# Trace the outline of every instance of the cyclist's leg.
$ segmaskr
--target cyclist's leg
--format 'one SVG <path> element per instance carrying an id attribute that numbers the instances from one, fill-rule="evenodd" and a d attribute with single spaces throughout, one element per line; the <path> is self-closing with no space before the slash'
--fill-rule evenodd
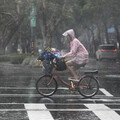
<path id="1" fill-rule="evenodd" d="M 76 67 L 75 69 L 73 61 L 69 60 L 71 61 L 66 62 L 66 65 L 69 71 L 71 77 L 75 78 L 73 79 L 78 79 L 78 75 L 75 73 Z"/>
<path id="2" fill-rule="evenodd" d="M 71 75 L 74 79 L 78 79 L 79 77 L 76 73 L 76 69 L 77 71 L 80 67 L 84 67 L 87 63 L 84 63 L 78 64 L 70 60 L 70 62 L 69 60 L 66 64 L 69 71 Z"/>

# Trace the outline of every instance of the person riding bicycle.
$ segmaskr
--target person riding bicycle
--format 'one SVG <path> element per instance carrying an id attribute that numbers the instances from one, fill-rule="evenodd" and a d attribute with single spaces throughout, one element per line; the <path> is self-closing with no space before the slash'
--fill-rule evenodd
<path id="1" fill-rule="evenodd" d="M 75 73 L 75 69 L 76 70 L 85 65 L 88 63 L 88 56 L 89 56 L 88 52 L 82 43 L 75 37 L 75 33 L 73 29 L 71 29 L 66 31 L 62 34 L 65 38 L 66 38 L 69 43 L 70 47 L 70 52 L 69 52 L 62 56 L 59 57 L 62 58 L 66 58 L 71 57 L 71 60 L 70 60 L 66 62 L 67 69 L 68 69 L 70 74 L 70 78 L 68 79 L 72 79 L 77 80 L 79 79 L 77 74 Z"/>

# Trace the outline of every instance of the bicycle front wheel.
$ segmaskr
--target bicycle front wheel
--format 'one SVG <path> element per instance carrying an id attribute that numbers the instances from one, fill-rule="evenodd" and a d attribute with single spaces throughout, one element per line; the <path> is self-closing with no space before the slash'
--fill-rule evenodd
<path id="1" fill-rule="evenodd" d="M 86 98 L 88 98 L 92 97 L 97 94 L 97 93 L 99 89 L 99 84 L 97 80 L 94 76 L 87 75 L 85 76 L 81 79 L 80 80 L 78 83 L 78 90 L 80 94 Z"/>
<path id="2" fill-rule="evenodd" d="M 55 79 L 48 75 L 45 75 L 40 78 L 39 79 L 36 84 L 36 89 L 40 95 L 41 94 L 43 96 L 47 97 L 52 95 L 56 92 L 57 88 L 57 83 Z"/>

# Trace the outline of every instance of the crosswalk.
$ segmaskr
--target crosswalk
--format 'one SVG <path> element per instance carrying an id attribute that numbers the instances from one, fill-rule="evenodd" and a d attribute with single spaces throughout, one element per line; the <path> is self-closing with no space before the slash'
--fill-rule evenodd
<path id="1" fill-rule="evenodd" d="M 91 99 L 84 99 L 83 97 L 76 93 L 66 94 L 66 92 L 63 94 L 56 94 L 54 95 L 50 98 L 44 98 L 39 95 L 40 94 L 29 92 L 31 93 L 22 93 L 16 94 L 14 93 L 18 90 L 35 90 L 35 87 L 28 88 L 26 87 L 0 87 L 1 91 L 3 89 L 7 91 L 6 93 L 4 90 L 3 94 L 0 94 L 0 120 L 49 120 L 98 120 L 120 120 L 120 97 L 115 97 L 109 92 L 105 89 L 104 88 L 100 88 L 98 95 L 97 95 Z M 66 88 L 60 87 L 59 90 L 63 90 L 68 91 L 68 89 Z M 14 94 L 9 94 L 7 90 L 12 90 Z"/>
<path id="2" fill-rule="evenodd" d="M 54 109 L 56 108 L 49 108 L 50 106 L 53 107 L 53 105 L 40 104 L 26 103 L 28 104 L 24 103 L 26 104 L 6 104 L 6 106 L 11 106 L 11 109 L 0 109 L 1 114 L 2 112 L 5 113 L 9 112 L 13 113 L 11 112 L 16 112 L 17 114 L 17 112 L 21 113 L 20 115 L 22 114 L 23 116 L 22 112 L 27 112 L 27 114 L 26 115 L 29 120 L 52 120 L 56 119 L 54 115 L 53 117 L 51 114 L 53 112 L 60 113 L 64 113 L 64 114 L 69 112 L 71 114 L 74 112 L 75 115 L 75 112 L 85 112 L 87 115 L 90 111 L 92 113 L 90 114 L 95 114 L 97 118 L 98 117 L 101 120 L 120 120 L 120 117 L 118 113 L 116 113 L 120 111 L 120 109 L 116 108 L 111 108 L 107 106 L 111 106 L 110 105 L 100 104 L 88 104 L 90 103 L 84 104 L 75 104 L 77 105 L 72 104 L 70 105 L 69 103 L 69 108 L 65 108 L 63 106 L 59 105 L 55 105 L 59 108 Z M 20 108 L 12 109 L 16 106 L 17 108 L 18 106 L 22 108 Z M 114 103 L 115 107 L 117 106 Z M 68 105 L 64 106 L 67 107 L 68 107 Z M 22 116 L 17 116 L 20 117 Z M 64 108 L 60 108 L 62 107 Z M 9 117 L 8 115 L 7 117 Z M 22 117 L 21 119 L 23 119 Z"/>
<path id="3" fill-rule="evenodd" d="M 45 105 L 43 104 L 24 104 L 25 108 L 26 110 L 27 108 L 28 117 L 29 115 L 29 120 L 54 120 L 52 116 L 48 110 L 47 109 Z"/>
<path id="4" fill-rule="evenodd" d="M 120 96 L 118 92 L 119 91 L 119 69 L 118 65 L 114 64 L 116 62 L 112 62 L 112 64 L 109 62 L 96 63 L 95 59 L 90 61 L 90 65 L 87 65 L 85 69 L 94 69 L 99 68 L 99 73 L 98 77 L 100 77 L 100 87 L 104 87 L 108 89 L 100 88 L 100 89 L 97 95 L 90 99 L 85 99 L 78 93 L 71 93 L 68 88 L 64 87 L 59 87 L 59 88 L 55 94 L 49 98 L 45 98 L 39 95 L 36 90 L 35 85 L 36 82 L 40 76 L 42 70 L 39 68 L 15 65 L 8 64 L 4 65 L 0 65 L 1 78 L 0 79 L 0 120 L 120 120 Z M 66 73 L 64 73 L 62 77 L 67 80 L 66 77 L 67 79 Z M 84 69 L 80 71 L 83 73 Z M 109 66 L 112 69 L 108 69 Z M 116 90 L 117 92 L 113 92 Z M 118 74 L 117 76 L 115 75 Z M 114 93 L 115 95 L 112 94 Z"/>
<path id="5" fill-rule="evenodd" d="M 112 109 L 111 109 L 105 105 L 103 104 L 85 104 L 91 111 L 92 109 L 92 112 L 96 115 L 102 120 L 120 120 L 120 116 Z"/>

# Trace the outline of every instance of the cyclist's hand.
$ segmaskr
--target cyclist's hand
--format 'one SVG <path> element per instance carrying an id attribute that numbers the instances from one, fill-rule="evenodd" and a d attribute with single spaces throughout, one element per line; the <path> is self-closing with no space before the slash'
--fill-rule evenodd
<path id="1" fill-rule="evenodd" d="M 66 58 L 64 56 L 60 56 L 59 59 L 61 59 Z"/>
<path id="2" fill-rule="evenodd" d="M 53 61 L 53 63 L 56 63 L 56 58 L 54 58 Z"/>

